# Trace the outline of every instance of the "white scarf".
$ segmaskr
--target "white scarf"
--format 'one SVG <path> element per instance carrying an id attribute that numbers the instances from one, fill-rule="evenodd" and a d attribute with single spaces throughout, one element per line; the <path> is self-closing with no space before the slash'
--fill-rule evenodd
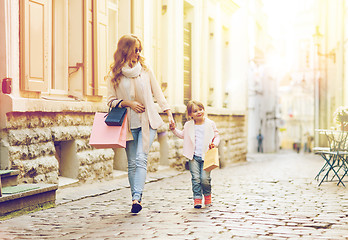
<path id="1" fill-rule="evenodd" d="M 130 78 L 134 78 L 139 76 L 141 72 L 142 68 L 141 64 L 138 61 L 133 68 L 129 67 L 129 66 L 127 63 L 122 69 L 122 73 L 125 77 Z"/>
<path id="2" fill-rule="evenodd" d="M 149 134 L 150 136 L 149 127 L 149 121 L 148 116 L 146 111 L 140 114 L 139 114 L 141 118 L 142 131 L 142 135 L 143 151 L 146 153 L 150 152 L 149 151 Z M 122 69 L 122 73 L 125 77 L 130 78 L 136 78 L 140 77 L 140 75 L 142 68 L 141 64 L 138 61 L 132 69 L 127 63 Z M 131 82 L 131 89 L 130 94 L 135 94 L 134 84 L 133 82 L 133 86 Z"/>

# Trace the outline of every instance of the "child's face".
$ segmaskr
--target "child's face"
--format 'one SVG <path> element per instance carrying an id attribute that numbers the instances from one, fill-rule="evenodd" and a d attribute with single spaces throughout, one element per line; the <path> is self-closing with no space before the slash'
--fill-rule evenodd
<path id="1" fill-rule="evenodd" d="M 204 109 L 196 105 L 193 105 L 191 114 L 190 115 L 191 118 L 195 121 L 200 121 L 204 119 L 205 112 Z"/>

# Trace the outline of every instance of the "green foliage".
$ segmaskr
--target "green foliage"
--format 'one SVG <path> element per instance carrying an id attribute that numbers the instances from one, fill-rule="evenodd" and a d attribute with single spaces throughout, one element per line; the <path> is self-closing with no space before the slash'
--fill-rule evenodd
<path id="1" fill-rule="evenodd" d="M 8 213 L 4 215 L 0 216 L 0 221 L 1 221 L 13 218 L 19 216 L 43 210 L 55 207 L 55 202 L 48 202 L 46 203 L 40 204 L 33 206 L 29 206 L 31 207 L 24 208 L 20 210 Z"/>

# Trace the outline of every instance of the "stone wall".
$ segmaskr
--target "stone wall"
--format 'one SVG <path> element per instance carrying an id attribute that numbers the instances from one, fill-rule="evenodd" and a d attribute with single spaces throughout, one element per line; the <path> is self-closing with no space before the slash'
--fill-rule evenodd
<path id="1" fill-rule="evenodd" d="M 9 113 L 7 116 L 7 128 L 2 131 L 2 140 L 1 138 L 2 151 L 7 151 L 8 161 L 7 169 L 20 169 L 20 182 L 31 183 L 43 182 L 50 183 L 58 183 L 58 176 L 61 175 L 86 181 L 89 180 L 104 179 L 110 177 L 112 172 L 114 154 L 111 149 L 94 149 L 88 143 L 94 117 L 94 113 L 73 113 L 69 112 L 61 113 L 27 112 L 23 113 Z M 4 164 L 2 161 L 2 169 Z"/>
<path id="2" fill-rule="evenodd" d="M 58 183 L 58 177 L 62 176 L 89 182 L 104 179 L 109 179 L 113 177 L 114 161 L 120 161 L 112 149 L 95 149 L 88 144 L 94 117 L 94 113 L 61 112 L 60 113 L 32 112 L 18 113 L 14 112 L 7 114 L 7 127 L 1 131 L 1 157 L 6 159 L 1 159 L 1 169 L 20 169 L 19 181 L 25 183 L 36 183 L 40 182 L 53 183 Z M 246 150 L 245 117 L 228 115 L 208 115 L 216 123 L 221 136 L 220 153 L 222 164 L 246 160 Z M 168 165 L 179 170 L 183 170 L 186 160 L 182 155 L 183 140 L 176 137 L 168 129 L 168 123 L 158 130 L 158 134 L 150 150 L 148 160 L 148 171 L 158 171 L 160 164 Z M 178 129 L 183 129 L 183 124 L 186 120 L 183 114 L 174 114 Z M 163 119 L 167 122 L 167 117 L 163 115 Z M 161 136 L 162 140 L 158 141 Z"/>

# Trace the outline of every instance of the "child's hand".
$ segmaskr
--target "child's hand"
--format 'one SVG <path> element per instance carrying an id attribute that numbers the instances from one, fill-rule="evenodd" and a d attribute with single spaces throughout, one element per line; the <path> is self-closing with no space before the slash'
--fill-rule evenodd
<path id="1" fill-rule="evenodd" d="M 215 147 L 215 146 L 212 142 L 209 146 L 209 149 L 211 149 Z"/>
<path id="2" fill-rule="evenodd" d="M 170 122 L 169 125 L 169 127 L 171 131 L 175 130 L 175 122 Z"/>

